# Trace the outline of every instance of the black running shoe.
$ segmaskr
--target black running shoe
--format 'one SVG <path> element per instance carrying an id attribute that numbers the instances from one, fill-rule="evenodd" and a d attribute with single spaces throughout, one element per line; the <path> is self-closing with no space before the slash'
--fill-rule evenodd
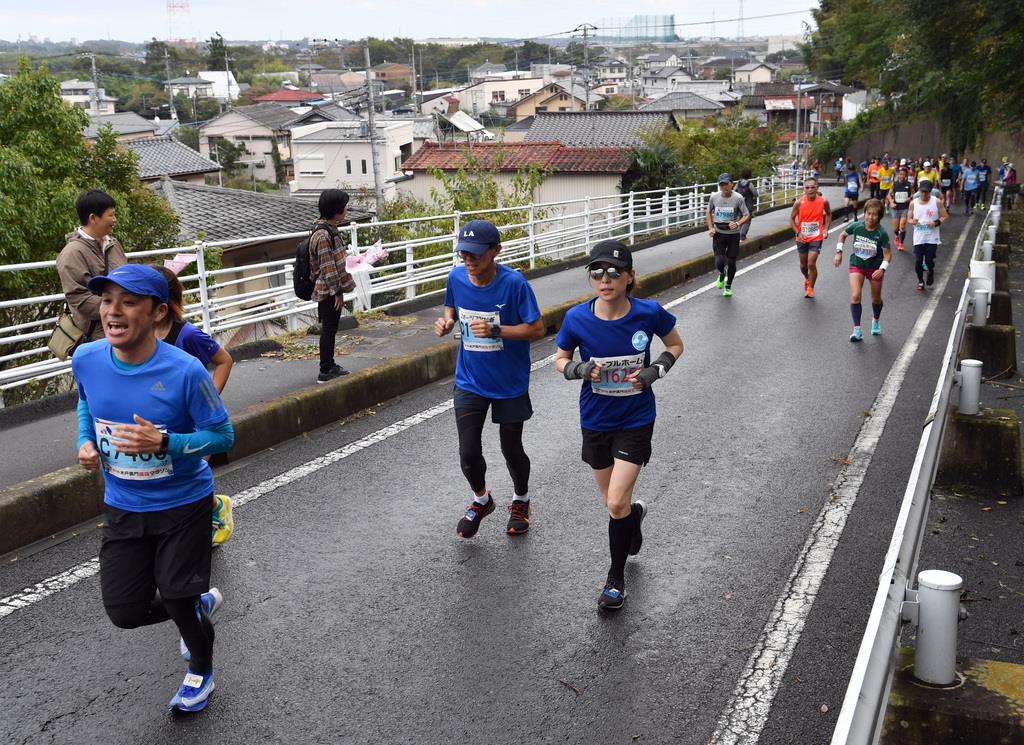
<path id="1" fill-rule="evenodd" d="M 609 576 L 600 596 L 598 600 L 598 607 L 602 610 L 616 610 L 621 609 L 624 603 L 625 593 L 624 581 Z"/>
<path id="2" fill-rule="evenodd" d="M 465 515 L 459 522 L 457 528 L 457 536 L 464 538 L 471 538 L 477 533 L 481 520 L 485 517 L 493 512 L 495 508 L 495 503 L 490 494 L 488 494 L 489 500 L 486 505 L 481 505 L 474 500 L 467 509 Z"/>
<path id="3" fill-rule="evenodd" d="M 646 514 L 646 506 L 643 501 L 637 500 L 634 504 L 634 512 L 638 514 L 635 520 L 635 529 L 631 545 L 629 551 L 629 555 L 634 556 L 640 552 L 643 542 L 642 527 L 642 522 Z"/>
<path id="4" fill-rule="evenodd" d="M 507 525 L 507 533 L 510 535 L 517 535 L 522 534 L 528 531 L 531 523 L 530 516 L 530 501 L 514 500 L 508 508 L 510 513 L 509 519 Z"/>
<path id="5" fill-rule="evenodd" d="M 335 364 L 328 372 L 323 372 L 318 375 L 317 383 L 326 383 L 339 377 L 349 374 L 349 371 L 339 365 Z"/>

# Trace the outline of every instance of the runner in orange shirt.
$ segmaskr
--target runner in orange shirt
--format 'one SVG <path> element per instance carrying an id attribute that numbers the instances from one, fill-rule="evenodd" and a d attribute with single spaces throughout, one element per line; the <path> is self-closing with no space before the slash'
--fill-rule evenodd
<path id="1" fill-rule="evenodd" d="M 879 175 L 880 165 L 877 158 L 872 158 L 868 167 L 867 172 L 870 194 L 870 198 L 877 199 L 879 194 L 879 186 L 880 180 Z"/>
<path id="2" fill-rule="evenodd" d="M 804 277 L 804 290 L 806 298 L 814 298 L 814 287 L 817 277 L 816 263 L 821 250 L 823 240 L 827 239 L 832 217 L 831 210 L 828 201 L 818 193 L 818 182 L 814 177 L 808 177 L 804 183 L 805 194 L 794 203 L 790 218 L 795 235 L 800 265 L 800 270 Z"/>

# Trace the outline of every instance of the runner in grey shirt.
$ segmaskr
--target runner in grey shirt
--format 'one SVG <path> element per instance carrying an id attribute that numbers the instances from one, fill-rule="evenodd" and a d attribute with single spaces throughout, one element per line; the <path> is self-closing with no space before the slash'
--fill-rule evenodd
<path id="1" fill-rule="evenodd" d="M 720 191 L 709 198 L 707 217 L 708 233 L 712 236 L 716 267 L 720 275 L 714 285 L 718 288 L 724 288 L 723 296 L 732 297 L 732 284 L 736 271 L 736 262 L 739 252 L 741 226 L 750 220 L 750 212 L 743 197 L 733 191 L 733 182 L 730 174 L 722 173 L 718 179 Z"/>

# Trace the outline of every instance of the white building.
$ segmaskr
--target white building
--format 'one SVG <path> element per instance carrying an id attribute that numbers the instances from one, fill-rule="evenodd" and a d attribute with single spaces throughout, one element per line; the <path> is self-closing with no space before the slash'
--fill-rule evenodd
<path id="1" fill-rule="evenodd" d="M 116 98 L 107 95 L 103 88 L 97 89 L 93 81 L 84 81 L 73 79 L 61 82 L 61 98 L 72 105 L 85 110 L 92 116 L 103 116 L 115 113 Z"/>
<path id="2" fill-rule="evenodd" d="M 487 80 L 468 87 L 454 94 L 459 100 L 459 109 L 473 116 L 477 116 L 495 107 L 503 108 L 509 104 L 531 95 L 542 88 L 545 82 L 543 77 L 530 77 L 508 80 Z"/>
<path id="3" fill-rule="evenodd" d="M 240 87 L 233 74 L 229 71 L 198 71 L 198 77 L 204 80 L 211 82 L 213 87 L 213 97 L 223 102 L 236 100 L 240 93 Z"/>
<path id="4" fill-rule="evenodd" d="M 735 69 L 734 78 L 734 83 L 753 84 L 774 81 L 779 71 L 778 67 L 769 63 L 761 62 L 750 62 Z"/>
<path id="5" fill-rule="evenodd" d="M 214 96 L 214 86 L 213 82 L 199 77 L 186 76 L 175 78 L 168 81 L 172 97 L 180 93 L 191 99 L 194 98 L 205 98 Z"/>
<path id="6" fill-rule="evenodd" d="M 641 81 L 644 95 L 650 97 L 661 95 L 679 89 L 680 84 L 690 82 L 693 78 L 680 67 L 665 67 L 646 70 L 642 73 Z"/>
<path id="7" fill-rule="evenodd" d="M 244 145 L 245 151 L 241 161 L 256 179 L 271 182 L 277 182 L 273 153 L 275 142 L 282 161 L 291 158 L 289 146 L 290 131 L 286 126 L 298 115 L 291 109 L 274 103 L 263 103 L 250 106 L 231 108 L 200 128 L 200 151 L 202 155 L 218 162 L 217 144 L 222 140 Z"/>
<path id="8" fill-rule="evenodd" d="M 596 67 L 596 80 L 607 83 L 624 83 L 629 79 L 631 71 L 630 65 L 625 61 L 619 58 L 607 58 L 600 61 Z"/>
<path id="9" fill-rule="evenodd" d="M 296 177 L 289 185 L 292 195 L 317 194 L 326 188 L 343 188 L 356 191 L 373 191 L 374 185 L 371 144 L 368 122 L 334 121 L 322 122 L 295 128 L 292 132 L 291 145 Z M 385 119 L 376 123 L 376 146 L 385 198 L 391 198 L 395 193 L 394 179 L 402 175 L 402 159 L 412 154 L 416 122 L 412 120 Z"/>

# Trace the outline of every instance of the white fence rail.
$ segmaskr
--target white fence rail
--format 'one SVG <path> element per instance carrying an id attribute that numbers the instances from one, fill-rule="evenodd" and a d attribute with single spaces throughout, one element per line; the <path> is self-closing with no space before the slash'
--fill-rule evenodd
<path id="1" fill-rule="evenodd" d="M 518 235 L 504 240 L 500 261 L 532 267 L 588 253 L 594 243 L 611 237 L 631 243 L 639 239 L 704 225 L 708 197 L 717 190 L 717 184 L 697 184 L 660 190 L 447 214 L 403 220 L 352 224 L 343 228 L 352 254 L 368 247 L 381 232 L 396 229 L 412 237 L 382 244 L 389 256 L 358 279 L 357 290 L 346 297 L 356 310 L 379 310 L 425 294 L 441 293 L 440 283 L 458 260 L 454 247 L 459 225 L 482 214 L 493 221 L 504 234 Z M 209 251 L 230 247 L 286 239 L 302 240 L 309 233 L 299 232 L 128 253 L 129 261 L 164 259 L 183 253 L 194 257 L 195 272 L 179 275 L 186 292 L 186 317 L 214 336 L 262 322 L 297 322 L 315 315 L 316 304 L 296 299 L 291 288 L 292 258 L 213 270 L 207 269 Z M 26 316 L 41 316 L 0 327 L 0 407 L 4 391 L 67 374 L 71 363 L 53 358 L 45 345 L 56 321 L 52 305 L 63 300 L 63 295 L 58 294 L 0 301 L 0 312 L 23 308 Z M 756 179 L 758 211 L 788 204 L 799 192 L 806 172 L 781 169 L 773 176 Z M 0 273 L 55 271 L 55 261 L 0 265 Z M 258 285 L 260 289 L 238 292 L 241 284 Z"/>
<path id="2" fill-rule="evenodd" d="M 893 677 L 899 636 L 902 626 L 902 606 L 916 578 L 918 558 L 926 526 L 932 487 L 937 469 L 953 389 L 958 383 L 956 369 L 964 329 L 971 283 L 968 278 L 964 283 L 947 343 L 939 376 L 889 547 L 885 556 L 873 605 L 830 745 L 874 745 L 880 738 Z M 991 209 L 984 218 L 972 255 L 977 256 L 987 232 Z M 992 202 L 998 204 L 998 190 Z"/>

